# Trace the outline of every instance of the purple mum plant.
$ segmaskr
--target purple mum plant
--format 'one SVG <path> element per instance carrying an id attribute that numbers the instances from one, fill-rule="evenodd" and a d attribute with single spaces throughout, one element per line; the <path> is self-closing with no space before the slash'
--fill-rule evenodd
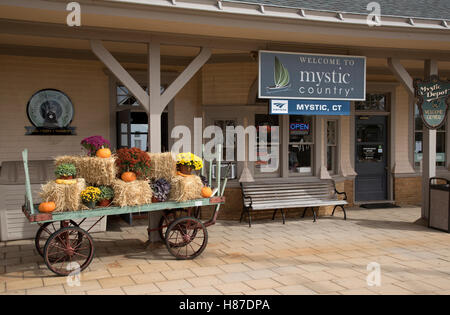
<path id="1" fill-rule="evenodd" d="M 97 150 L 104 148 L 110 148 L 110 142 L 101 136 L 95 135 L 97 136 L 93 136 L 85 138 L 81 141 L 81 145 L 88 151 L 88 155 L 91 156 L 95 156 Z"/>

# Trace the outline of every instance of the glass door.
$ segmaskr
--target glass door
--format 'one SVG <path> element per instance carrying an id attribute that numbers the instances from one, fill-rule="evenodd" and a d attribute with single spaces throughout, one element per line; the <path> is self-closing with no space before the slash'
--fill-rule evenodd
<path id="1" fill-rule="evenodd" d="M 387 200 L 387 182 L 388 178 L 387 173 L 388 158 L 387 151 L 387 116 L 356 116 L 356 127 L 355 170 L 357 174 L 355 181 L 355 197 L 356 201 L 374 201 Z"/>

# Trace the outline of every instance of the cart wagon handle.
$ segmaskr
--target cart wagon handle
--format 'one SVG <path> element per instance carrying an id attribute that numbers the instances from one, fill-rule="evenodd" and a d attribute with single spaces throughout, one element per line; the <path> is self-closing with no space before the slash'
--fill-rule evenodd
<path id="1" fill-rule="evenodd" d="M 206 227 L 207 226 L 214 225 L 216 221 L 220 208 L 221 204 L 217 204 L 214 211 L 212 216 L 210 220 L 204 223 Z M 231 167 L 230 163 L 227 167 L 225 174 L 225 178 L 223 184 L 219 193 L 219 195 L 221 198 L 224 194 L 228 179 L 228 177 Z"/>
<path id="2" fill-rule="evenodd" d="M 35 214 L 35 212 L 31 190 L 31 186 L 29 174 L 28 163 L 28 150 L 24 149 L 22 153 L 23 163 L 24 163 L 25 181 L 25 188 L 26 192 L 25 197 L 25 207 L 28 208 L 28 209 L 31 214 Z"/>

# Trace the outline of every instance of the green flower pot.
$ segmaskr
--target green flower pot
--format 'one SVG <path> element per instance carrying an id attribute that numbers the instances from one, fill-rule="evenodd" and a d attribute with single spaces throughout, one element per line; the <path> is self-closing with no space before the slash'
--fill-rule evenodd
<path id="1" fill-rule="evenodd" d="M 94 201 L 88 201 L 90 202 L 85 202 L 85 205 L 90 209 L 94 209 L 96 205 L 96 202 Z"/>

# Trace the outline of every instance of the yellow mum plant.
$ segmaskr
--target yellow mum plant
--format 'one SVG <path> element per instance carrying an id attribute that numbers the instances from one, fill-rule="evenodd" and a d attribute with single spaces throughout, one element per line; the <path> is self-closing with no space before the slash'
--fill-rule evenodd
<path id="1" fill-rule="evenodd" d="M 95 202 L 99 200 L 101 194 L 101 190 L 99 188 L 91 186 L 88 186 L 86 189 L 81 192 L 81 197 L 83 202 Z"/>
<path id="2" fill-rule="evenodd" d="M 203 163 L 201 158 L 190 152 L 185 152 L 183 153 L 179 153 L 176 158 L 177 162 L 177 165 L 182 165 L 194 168 L 195 170 L 199 170 L 203 167 Z"/>

